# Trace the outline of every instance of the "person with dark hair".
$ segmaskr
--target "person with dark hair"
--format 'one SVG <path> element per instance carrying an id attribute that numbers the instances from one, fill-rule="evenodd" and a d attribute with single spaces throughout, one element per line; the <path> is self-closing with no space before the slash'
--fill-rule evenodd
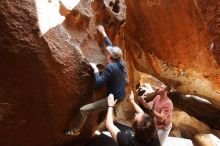
<path id="1" fill-rule="evenodd" d="M 134 117 L 132 124 L 132 126 L 134 129 L 135 134 L 133 135 L 130 133 L 126 133 L 119 130 L 113 122 L 113 118 L 112 113 L 113 115 L 113 110 L 114 106 L 117 101 L 117 98 L 115 101 L 113 94 L 110 94 L 108 97 L 108 110 L 106 120 L 106 126 L 112 137 L 115 142 L 118 143 L 119 146 L 160 146 L 160 144 L 159 140 L 157 136 L 156 129 L 153 118 L 144 113 L 142 109 L 138 106 L 134 100 L 134 95 L 132 91 L 131 92 L 130 96 L 129 94 L 129 99 L 135 109 L 136 113 L 137 112 Z"/>
<path id="2" fill-rule="evenodd" d="M 104 27 L 100 25 L 99 27 L 98 25 L 98 31 L 103 35 L 106 45 L 107 45 L 106 50 L 106 55 L 107 63 L 108 63 L 102 74 L 100 75 L 98 69 L 94 63 L 90 63 L 94 71 L 96 83 L 96 88 L 97 88 L 106 83 L 107 91 L 107 95 L 111 94 L 110 93 L 114 95 L 114 96 L 118 101 L 122 101 L 126 94 L 125 89 L 125 87 L 128 81 L 127 69 L 125 64 L 123 60 L 122 59 L 122 50 L 117 46 L 112 46 L 112 44 L 105 31 Z M 104 99 L 85 105 L 80 108 L 79 112 L 78 112 L 76 125 L 74 129 L 69 129 L 65 131 L 66 136 L 67 135 L 71 135 L 76 136 L 80 134 L 80 131 L 82 127 L 86 121 L 89 113 L 92 112 L 107 110 L 108 108 L 107 98 L 104 98 Z"/>
<path id="3" fill-rule="evenodd" d="M 163 84 L 160 87 L 157 91 L 158 94 L 152 101 L 148 102 L 145 101 L 143 97 L 141 100 L 143 100 L 139 103 L 143 104 L 144 107 L 147 108 L 152 111 L 154 118 L 155 123 L 157 130 L 157 132 L 161 145 L 163 145 L 165 141 L 169 134 L 172 127 L 172 121 L 171 123 L 172 118 L 173 104 L 172 102 L 167 95 L 170 91 L 171 89 L 172 88 L 168 85 Z"/>

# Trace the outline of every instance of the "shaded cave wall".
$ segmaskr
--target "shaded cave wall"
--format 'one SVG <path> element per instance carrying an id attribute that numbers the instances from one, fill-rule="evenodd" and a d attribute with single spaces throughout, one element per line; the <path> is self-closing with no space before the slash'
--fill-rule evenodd
<path id="1" fill-rule="evenodd" d="M 41 34 L 38 24 L 37 10 L 35 1 L 25 0 L 21 1 L 0 1 L 1 13 L 0 11 L 1 20 L 0 25 L 1 29 L 0 68 L 1 92 L 0 105 L 0 115 L 1 119 L 0 130 L 0 143 L 5 146 L 12 145 L 30 145 L 34 146 L 45 145 L 62 145 L 70 143 L 73 140 L 78 141 L 64 135 L 63 131 L 70 122 L 74 114 L 78 111 L 79 107 L 94 100 L 92 95 L 94 83 L 93 71 L 78 46 L 70 36 L 67 29 L 62 25 L 58 25 L 48 30 L 45 34 Z M 92 122 L 87 123 L 84 131 L 79 139 L 83 137 L 89 137 L 98 123 L 96 121 L 97 114 L 94 113 Z M 92 28 L 84 28 L 84 32 L 86 32 L 86 36 L 78 37 L 84 41 L 82 44 L 89 43 L 96 38 L 94 37 L 91 39 L 87 30 L 92 29 L 96 29 L 94 24 Z M 103 53 L 99 51 L 100 48 L 96 42 L 96 53 L 103 54 L 96 58 L 97 63 L 105 64 Z M 91 1 L 87 1 L 87 8 L 91 10 Z M 91 49 L 87 46 L 83 47 L 79 47 L 84 48 Z M 84 39 L 89 37 L 89 40 Z"/>
<path id="2" fill-rule="evenodd" d="M 63 134 L 63 130 L 70 122 L 80 106 L 103 97 L 104 93 L 98 91 L 95 93 L 96 97 L 90 95 L 93 91 L 94 82 L 93 71 L 87 62 L 94 62 L 99 64 L 103 67 L 106 63 L 102 49 L 103 40 L 96 30 L 96 25 L 103 24 L 106 29 L 108 34 L 115 45 L 119 45 L 123 49 L 124 59 L 128 65 L 130 83 L 128 87 L 134 89 L 135 85 L 140 79 L 136 71 L 142 71 L 151 74 L 165 82 L 169 82 L 179 91 L 185 93 L 189 93 L 201 95 L 213 102 L 216 107 L 219 107 L 219 69 L 215 55 L 209 49 L 210 44 L 213 39 L 213 35 L 207 28 L 205 24 L 211 20 L 205 22 L 204 19 L 206 15 L 205 11 L 199 11 L 205 9 L 201 2 L 190 0 L 179 1 L 169 0 L 162 1 L 158 0 L 142 1 L 120 0 L 118 4 L 114 0 L 110 5 L 110 0 L 81 0 L 79 4 L 71 10 L 66 8 L 60 4 L 59 12 L 65 19 L 65 21 L 52 27 L 44 34 L 41 33 L 38 22 L 37 9 L 35 1 L 26 0 L 16 1 L 0 1 L 1 34 L 0 61 L 0 143 L 5 146 L 18 145 L 68 145 L 75 144 L 80 145 L 76 142 L 85 142 L 83 139 L 90 137 L 92 132 L 98 125 L 98 114 L 92 114 L 85 125 L 82 135 L 77 138 L 67 137 Z M 127 112 L 128 106 L 122 104 Z M 210 8 L 215 5 L 210 3 Z M 217 14 L 214 11 L 211 15 Z M 47 2 L 49 5 L 52 1 Z M 44 13 L 41 15 L 48 15 Z"/>
<path id="3" fill-rule="evenodd" d="M 100 121 L 98 121 L 99 117 L 97 113 L 91 114 L 80 136 L 75 138 L 65 136 L 63 132 L 64 128 L 73 127 L 74 121 L 74 117 L 81 106 L 106 96 L 102 89 L 98 90 L 93 97 L 94 87 L 94 78 L 93 71 L 88 62 L 93 62 L 101 65 L 101 71 L 106 64 L 103 49 L 103 39 L 97 32 L 96 25 L 103 24 L 106 29 L 109 36 L 115 45 L 121 45 L 118 33 L 123 27 L 125 16 L 125 5 L 123 0 L 116 2 L 98 0 L 94 1 L 82 0 L 72 9 L 68 9 L 63 5 L 61 1 L 35 1 L 25 0 L 19 1 L 0 1 L 1 30 L 0 67 L 1 82 L 0 89 L 0 141 L 1 145 L 9 146 L 14 145 L 30 145 L 34 146 L 45 145 L 70 145 L 74 144 L 81 145 L 87 141 L 81 139 L 88 139 L 97 127 Z M 40 18 L 46 18 L 47 23 L 55 18 L 55 14 L 51 15 L 53 12 L 48 13 L 43 10 L 55 8 L 54 13 L 58 14 L 60 18 L 64 16 L 64 21 L 60 24 L 52 25 L 46 29 L 44 25 L 44 31 L 41 30 L 42 24 Z M 41 4 L 47 4 L 42 6 Z"/>

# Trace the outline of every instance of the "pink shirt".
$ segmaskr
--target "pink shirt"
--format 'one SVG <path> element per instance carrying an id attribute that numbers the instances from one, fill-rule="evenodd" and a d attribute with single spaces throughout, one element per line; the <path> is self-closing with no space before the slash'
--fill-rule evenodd
<path id="1" fill-rule="evenodd" d="M 154 117 L 155 123 L 157 128 L 166 128 L 171 122 L 173 108 L 173 104 L 171 100 L 168 98 L 161 98 L 161 96 L 159 95 L 157 95 L 152 102 L 153 108 L 153 110 L 161 114 L 167 115 L 167 118 L 163 121 L 161 122 L 155 118 Z"/>

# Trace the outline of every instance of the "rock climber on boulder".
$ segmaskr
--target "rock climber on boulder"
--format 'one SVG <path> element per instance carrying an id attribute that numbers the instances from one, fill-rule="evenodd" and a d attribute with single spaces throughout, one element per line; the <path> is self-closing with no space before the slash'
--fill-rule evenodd
<path id="1" fill-rule="evenodd" d="M 82 106 L 79 110 L 77 117 L 76 116 L 77 120 L 75 127 L 75 128 L 67 130 L 64 134 L 76 136 L 80 134 L 80 131 L 86 121 L 89 114 L 89 113 L 99 111 L 107 110 L 108 108 L 107 96 L 110 94 L 113 94 L 115 98 L 118 102 L 122 101 L 126 94 L 125 90 L 126 82 L 128 82 L 127 75 L 127 71 L 125 63 L 122 59 L 122 50 L 117 46 L 112 46 L 112 44 L 110 40 L 107 35 L 103 26 L 99 25 L 97 28 L 104 38 L 106 45 L 107 45 L 106 50 L 106 55 L 107 63 L 108 63 L 104 70 L 104 72 L 100 75 L 98 69 L 94 63 L 90 63 L 90 64 L 94 70 L 95 77 L 96 81 L 96 88 L 97 88 L 105 84 L 106 84 L 107 89 L 107 93 L 105 98 L 101 100 Z"/>

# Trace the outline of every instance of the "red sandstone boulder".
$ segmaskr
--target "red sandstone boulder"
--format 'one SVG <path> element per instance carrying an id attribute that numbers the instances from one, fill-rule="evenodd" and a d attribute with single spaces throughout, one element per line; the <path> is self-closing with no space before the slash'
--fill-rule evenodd
<path id="1" fill-rule="evenodd" d="M 200 95 L 212 102 L 216 109 L 220 107 L 219 65 L 218 60 L 219 36 L 218 1 L 187 0 L 183 1 L 170 0 L 158 1 L 153 0 L 143 1 L 123 0 L 90 0 L 72 1 L 69 7 L 64 0 L 25 0 L 15 1 L 0 1 L 0 33 L 1 37 L 0 42 L 0 136 L 0 144 L 4 146 L 21 145 L 41 146 L 60 145 L 79 145 L 85 142 L 98 125 L 98 114 L 92 114 L 88 120 L 80 137 L 75 138 L 64 136 L 63 130 L 71 121 L 80 106 L 103 97 L 104 93 L 99 91 L 95 93 L 96 97 L 92 96 L 94 85 L 93 71 L 87 62 L 94 62 L 103 67 L 106 63 L 102 48 L 103 40 L 96 30 L 97 24 L 103 24 L 114 44 L 123 48 L 124 58 L 128 65 L 130 82 L 129 86 L 132 90 L 140 79 L 138 71 L 149 73 L 164 82 L 170 82 L 179 92 Z M 130 107 L 127 100 L 120 105 L 119 113 L 124 116 L 117 118 L 125 121 L 130 118 Z M 216 50 L 210 50 L 210 46 L 213 41 Z"/>
<path id="2" fill-rule="evenodd" d="M 201 95 L 205 98 L 211 101 L 216 108 L 220 108 L 220 77 L 220 70 L 212 51 L 209 48 L 213 40 L 213 33 L 218 35 L 219 27 L 218 17 L 219 11 L 219 1 L 215 0 L 209 1 L 197 1 L 191 0 L 179 1 L 173 0 L 153 1 L 155 0 L 139 1 L 134 2 L 131 0 L 126 0 L 127 12 L 127 16 L 125 29 L 126 47 L 127 52 L 129 53 L 137 70 L 150 74 L 158 78 L 164 82 L 169 82 L 179 91 L 183 93 Z M 205 23 L 204 19 L 205 17 L 207 21 Z M 207 22 L 210 27 L 207 28 Z M 201 10 L 202 16 L 199 10 Z"/>
<path id="3" fill-rule="evenodd" d="M 20 1 L 16 0 L 14 1 L 1 1 L 0 6 L 1 10 L 0 15 L 1 19 L 0 24 L 1 28 L 0 51 L 0 127 L 0 144 L 3 146 L 22 145 L 26 146 L 59 145 L 66 145 L 73 142 L 78 145 L 86 140 L 80 141 L 80 138 L 90 137 L 97 124 L 97 114 L 93 114 L 93 116 L 85 126 L 81 135 L 77 138 L 65 136 L 63 131 L 70 123 L 75 114 L 81 106 L 92 101 L 97 100 L 92 95 L 94 86 L 93 71 L 87 62 L 89 61 L 105 65 L 104 56 L 98 42 L 103 42 L 96 32 L 96 24 L 102 24 L 109 29 L 111 40 L 115 36 L 125 16 L 125 9 L 120 9 L 124 2 L 120 0 L 118 13 L 114 14 L 111 7 L 106 3 L 109 1 L 82 1 L 69 12 L 59 1 L 38 1 L 24 0 Z M 102 92 L 97 98 L 101 97 Z M 79 139 L 79 144 L 76 143 Z M 111 22 L 104 22 L 107 20 Z M 108 15 L 107 19 L 105 15 Z"/>

